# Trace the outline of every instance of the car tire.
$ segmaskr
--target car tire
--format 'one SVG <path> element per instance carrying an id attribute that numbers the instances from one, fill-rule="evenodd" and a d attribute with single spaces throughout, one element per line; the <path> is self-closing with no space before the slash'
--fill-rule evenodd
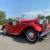
<path id="1" fill-rule="evenodd" d="M 36 31 L 32 30 L 33 29 L 29 29 L 25 31 L 25 39 L 30 42 L 33 43 L 34 43 L 38 40 L 37 39 Z"/>
<path id="2" fill-rule="evenodd" d="M 7 35 L 7 30 L 4 26 L 3 31 L 3 35 Z"/>

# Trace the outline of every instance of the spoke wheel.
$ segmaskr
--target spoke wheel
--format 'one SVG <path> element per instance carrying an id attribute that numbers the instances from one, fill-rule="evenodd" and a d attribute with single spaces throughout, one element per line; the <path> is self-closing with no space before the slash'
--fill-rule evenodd
<path id="1" fill-rule="evenodd" d="M 30 42 L 33 43 L 37 41 L 37 36 L 35 31 L 31 30 L 27 30 L 25 34 L 25 38 Z"/>

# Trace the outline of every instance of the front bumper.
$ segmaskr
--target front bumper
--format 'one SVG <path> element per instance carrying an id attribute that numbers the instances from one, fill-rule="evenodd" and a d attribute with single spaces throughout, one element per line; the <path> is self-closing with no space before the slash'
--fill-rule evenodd
<path id="1" fill-rule="evenodd" d="M 38 41 L 40 41 L 44 40 L 44 38 L 48 35 L 43 33 L 43 32 L 39 32 L 41 33 L 38 33 Z"/>
<path id="2" fill-rule="evenodd" d="M 40 35 L 40 37 L 42 37 L 48 34 L 47 32 L 42 32 Z"/>

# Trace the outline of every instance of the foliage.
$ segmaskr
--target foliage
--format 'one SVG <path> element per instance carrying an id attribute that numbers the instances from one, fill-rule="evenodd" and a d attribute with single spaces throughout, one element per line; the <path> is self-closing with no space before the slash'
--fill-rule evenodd
<path id="1" fill-rule="evenodd" d="M 49 22 L 50 24 L 50 16 L 49 14 L 46 18 L 47 18 Z"/>
<path id="2" fill-rule="evenodd" d="M 0 11 L 0 21 L 4 21 L 5 19 L 5 12 L 4 11 Z"/>
<path id="3" fill-rule="evenodd" d="M 5 22 L 0 22 L 0 25 L 3 25 L 4 23 Z"/>
<path id="4" fill-rule="evenodd" d="M 6 11 L 0 11 L 0 25 L 3 25 L 5 20 L 5 15 L 6 17 L 5 12 Z"/>
<path id="5" fill-rule="evenodd" d="M 48 17 L 47 15 L 47 19 L 50 20 L 50 14 Z"/>
<path id="6" fill-rule="evenodd" d="M 41 15 L 38 15 L 39 20 L 40 19 L 44 19 L 45 17 Z"/>

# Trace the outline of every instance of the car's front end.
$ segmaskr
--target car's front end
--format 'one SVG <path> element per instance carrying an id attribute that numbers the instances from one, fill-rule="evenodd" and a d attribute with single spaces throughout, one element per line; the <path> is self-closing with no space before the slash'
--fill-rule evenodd
<path id="1" fill-rule="evenodd" d="M 48 20 L 45 19 L 41 19 L 40 21 L 39 19 L 39 23 L 43 28 L 42 34 L 41 32 L 39 36 L 42 37 L 46 37 L 47 35 L 47 26 Z"/>

